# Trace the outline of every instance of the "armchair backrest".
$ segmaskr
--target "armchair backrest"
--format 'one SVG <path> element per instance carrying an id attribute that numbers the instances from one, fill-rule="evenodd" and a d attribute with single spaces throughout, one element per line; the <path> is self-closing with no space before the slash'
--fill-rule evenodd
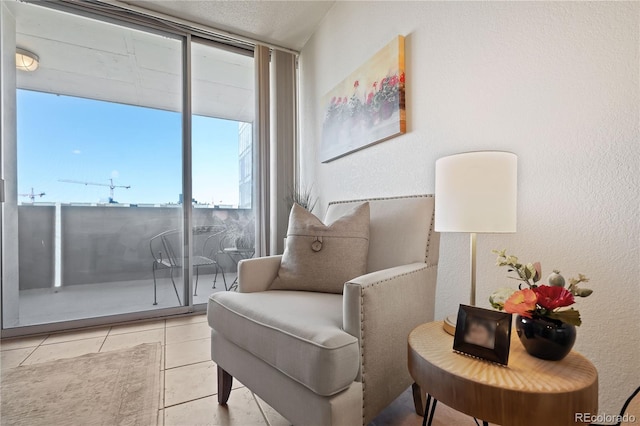
<path id="1" fill-rule="evenodd" d="M 434 232 L 434 195 L 415 196 L 395 197 L 333 202 L 329 204 L 325 217 L 325 223 L 331 223 L 351 209 L 355 205 L 366 201 L 370 202 L 370 236 L 367 273 L 394 267 L 419 262 L 434 265 L 438 264 L 439 243 L 439 233 Z"/>

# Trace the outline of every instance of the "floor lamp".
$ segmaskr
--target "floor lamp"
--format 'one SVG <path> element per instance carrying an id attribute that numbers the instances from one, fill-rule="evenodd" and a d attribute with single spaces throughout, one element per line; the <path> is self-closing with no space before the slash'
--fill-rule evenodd
<path id="1" fill-rule="evenodd" d="M 517 157 L 514 153 L 494 151 L 480 151 L 457 154 L 437 159 L 435 169 L 435 230 L 439 232 L 459 232 L 470 233 L 470 274 L 471 278 L 470 305 L 475 306 L 476 302 L 476 233 L 512 233 L 516 231 L 517 175 Z M 451 333 L 455 330 L 455 316 L 445 319 L 445 329 Z"/>

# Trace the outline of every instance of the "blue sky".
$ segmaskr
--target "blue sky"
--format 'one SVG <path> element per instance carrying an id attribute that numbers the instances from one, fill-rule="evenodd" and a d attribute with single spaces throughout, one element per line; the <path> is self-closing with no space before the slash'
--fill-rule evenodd
<path id="1" fill-rule="evenodd" d="M 114 199 L 121 203 L 176 203 L 181 192 L 181 134 L 181 113 L 24 90 L 17 90 L 18 152 L 18 193 L 29 193 L 33 187 L 35 193 L 46 192 L 45 196 L 35 200 L 45 202 L 106 202 L 109 196 L 109 187 L 58 182 L 63 179 L 109 184 L 109 179 L 113 177 L 115 185 L 130 185 L 130 189 L 116 188 Z M 239 172 L 238 155 L 238 122 L 199 116 L 193 116 L 192 161 L 193 195 L 198 202 L 237 205 Z M 29 197 L 19 197 L 20 202 L 29 202 Z"/>

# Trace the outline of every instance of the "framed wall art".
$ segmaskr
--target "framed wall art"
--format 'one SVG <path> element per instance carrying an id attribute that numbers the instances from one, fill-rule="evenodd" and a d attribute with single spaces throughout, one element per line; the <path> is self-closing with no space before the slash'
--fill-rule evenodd
<path id="1" fill-rule="evenodd" d="M 381 142 L 406 132 L 404 36 L 398 36 L 361 66 L 326 95 L 322 100 L 324 113 L 320 149 L 320 160 L 325 163 L 376 143 Z"/>

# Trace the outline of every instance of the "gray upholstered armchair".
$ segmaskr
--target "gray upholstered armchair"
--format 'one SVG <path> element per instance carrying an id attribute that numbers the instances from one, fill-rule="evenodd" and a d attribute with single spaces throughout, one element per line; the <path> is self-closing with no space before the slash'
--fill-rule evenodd
<path id="1" fill-rule="evenodd" d="M 211 354 L 218 367 L 218 402 L 225 405 L 231 390 L 231 378 L 235 377 L 295 425 L 347 425 L 366 424 L 413 383 L 407 370 L 407 338 L 410 331 L 419 324 L 433 320 L 439 244 L 439 236 L 433 229 L 434 199 L 431 195 L 330 203 L 324 223 L 331 223 L 361 201 L 370 201 L 370 237 L 367 274 L 345 283 L 343 294 L 269 290 L 269 286 L 279 271 L 280 255 L 242 261 L 239 265 L 239 293 L 224 292 L 211 295 L 208 307 L 208 321 L 212 329 Z"/>

